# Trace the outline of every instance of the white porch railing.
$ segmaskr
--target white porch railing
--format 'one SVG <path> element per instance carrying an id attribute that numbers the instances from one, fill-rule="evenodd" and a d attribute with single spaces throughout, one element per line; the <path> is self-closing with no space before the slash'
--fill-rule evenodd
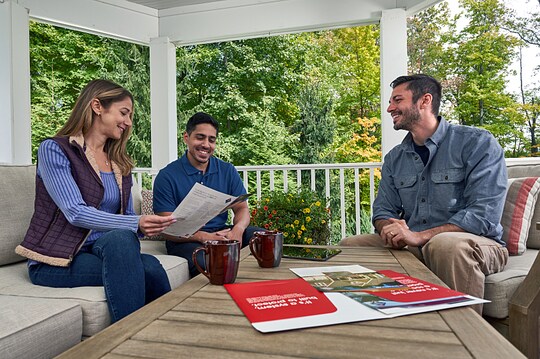
<path id="1" fill-rule="evenodd" d="M 345 180 L 347 171 L 352 176 L 354 183 L 354 212 L 355 234 L 361 233 L 361 227 L 360 184 L 360 170 L 369 170 L 369 182 L 370 214 L 371 212 L 371 205 L 375 198 L 375 183 L 374 170 L 381 167 L 383 163 L 377 162 L 372 162 L 368 163 L 324 164 L 284 165 L 246 166 L 238 166 L 237 169 L 243 177 L 243 181 L 247 191 L 250 191 L 249 185 L 254 182 L 249 180 L 249 174 L 255 172 L 255 191 L 258 201 L 264 191 L 262 177 L 263 173 L 268 173 L 269 177 L 268 186 L 268 190 L 273 191 L 277 189 L 287 193 L 291 182 L 296 184 L 296 188 L 302 187 L 302 172 L 309 173 L 309 187 L 315 192 L 317 173 L 323 173 L 324 192 L 326 198 L 331 198 L 332 177 L 330 173 L 336 171 L 339 185 L 339 207 L 340 211 L 339 216 L 341 238 L 346 237 L 346 221 L 347 217 L 346 208 L 347 206 L 345 192 L 346 182 Z M 281 173 L 281 188 L 276 188 L 276 177 Z M 334 221 L 338 218 L 334 215 Z"/>
<path id="2" fill-rule="evenodd" d="M 361 233 L 361 206 L 360 199 L 361 191 L 369 190 L 370 210 L 375 197 L 375 169 L 381 168 L 382 163 L 378 162 L 365 163 L 282 165 L 242 166 L 236 167 L 242 177 L 246 191 L 254 193 L 258 201 L 264 192 L 268 191 L 281 190 L 287 193 L 292 185 L 295 189 L 303 185 L 308 185 L 313 191 L 316 187 L 324 189 L 325 197 L 330 198 L 332 193 L 335 199 L 339 199 L 339 216 L 333 215 L 333 221 L 339 220 L 341 239 L 347 235 L 346 229 L 347 217 L 352 215 L 345 213 L 348 204 L 345 190 L 348 183 L 347 178 L 353 181 L 354 220 L 355 234 Z M 152 168 L 137 168 L 132 171 L 138 184 L 142 183 L 143 174 L 149 175 L 153 179 L 158 172 Z M 360 178 L 361 171 L 369 171 L 369 188 L 361 188 Z M 304 183 L 306 176 L 302 173 L 309 173 L 309 183 Z M 331 192 L 331 188 L 338 189 L 338 194 Z M 322 187 L 320 183 L 316 181 L 323 181 Z"/>
<path id="3" fill-rule="evenodd" d="M 370 208 L 371 212 L 376 190 L 374 171 L 382 166 L 382 162 L 371 162 L 369 163 L 326 164 L 282 165 L 242 166 L 236 167 L 242 177 L 247 191 L 255 193 L 258 201 L 266 190 L 282 190 L 287 193 L 291 183 L 297 188 L 305 179 L 301 173 L 309 173 L 309 187 L 314 190 L 317 181 L 323 181 L 324 187 L 319 183 L 317 188 L 324 188 L 326 197 L 331 198 L 331 188 L 339 188 L 338 197 L 334 194 L 333 198 L 339 198 L 339 219 L 334 213 L 333 220 L 339 220 L 341 237 L 347 236 L 346 229 L 347 215 L 346 210 L 348 202 L 345 193 L 347 183 L 346 178 L 353 178 L 354 210 L 354 226 L 355 234 L 361 233 L 361 210 L 360 195 L 362 190 L 369 190 Z M 147 176 L 147 187 L 151 187 L 154 178 L 158 171 L 150 168 L 137 168 L 133 170 L 136 183 L 142 184 L 143 176 Z M 540 164 L 540 158 L 528 158 L 506 159 L 507 165 L 511 166 L 522 165 Z M 369 188 L 361 188 L 360 181 L 360 171 L 369 170 Z M 339 182 L 336 187 L 335 181 Z M 321 172 L 324 176 L 319 175 Z"/>

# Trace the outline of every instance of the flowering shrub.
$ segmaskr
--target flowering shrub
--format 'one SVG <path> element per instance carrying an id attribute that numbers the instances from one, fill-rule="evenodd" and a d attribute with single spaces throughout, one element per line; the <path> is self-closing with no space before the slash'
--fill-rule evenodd
<path id="1" fill-rule="evenodd" d="M 296 193 L 286 193 L 275 191 L 266 196 L 262 197 L 251 211 L 251 221 L 252 225 L 283 232 L 284 238 L 284 242 L 290 244 L 327 244 L 330 238 L 329 223 L 331 217 L 329 209 L 325 207 L 326 201 L 316 193 L 308 190 L 304 190 Z"/>

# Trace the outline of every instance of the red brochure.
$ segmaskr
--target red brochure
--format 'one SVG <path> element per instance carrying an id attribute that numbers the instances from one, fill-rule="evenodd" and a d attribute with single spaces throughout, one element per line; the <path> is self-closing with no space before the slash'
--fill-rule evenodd
<path id="1" fill-rule="evenodd" d="M 337 310 L 333 303 L 321 292 L 320 292 L 302 278 L 287 280 L 277 280 L 231 284 L 223 285 L 251 323 L 261 322 L 331 313 Z"/>

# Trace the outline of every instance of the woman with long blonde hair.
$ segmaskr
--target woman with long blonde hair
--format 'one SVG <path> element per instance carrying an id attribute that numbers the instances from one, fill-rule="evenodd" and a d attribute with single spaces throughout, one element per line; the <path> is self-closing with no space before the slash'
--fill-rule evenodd
<path id="1" fill-rule="evenodd" d="M 131 191 L 133 163 L 126 151 L 126 146 L 131 130 L 133 115 L 133 97 L 128 90 L 110 81 L 104 80 L 93 80 L 85 86 L 78 98 L 67 122 L 55 137 L 47 139 L 41 143 L 38 152 L 35 211 L 24 240 L 16 249 L 17 253 L 29 258 L 29 277 L 34 284 L 55 287 L 104 286 L 112 322 L 120 319 L 170 290 L 170 285 L 165 271 L 157 259 L 151 255 L 141 254 L 138 234 L 152 236 L 158 234 L 175 220 L 170 216 L 165 217 L 154 215 L 139 216 L 134 213 Z"/>

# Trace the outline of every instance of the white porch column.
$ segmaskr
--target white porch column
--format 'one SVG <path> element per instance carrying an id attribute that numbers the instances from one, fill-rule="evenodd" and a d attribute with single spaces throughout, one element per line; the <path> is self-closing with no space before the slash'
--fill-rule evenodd
<path id="1" fill-rule="evenodd" d="M 29 18 L 27 9 L 12 1 L 0 1 L 0 135 L 0 163 L 17 164 L 31 164 L 31 130 L 30 107 L 30 72 L 29 49 Z"/>
<path id="2" fill-rule="evenodd" d="M 380 25 L 380 54 L 381 68 L 380 72 L 381 80 L 381 110 L 382 132 L 382 152 L 383 158 L 395 146 L 400 143 L 406 134 L 404 130 L 396 131 L 394 130 L 391 116 L 386 111 L 392 90 L 389 85 L 397 76 L 407 75 L 407 36 L 406 13 L 404 9 L 383 10 Z"/>
<path id="3" fill-rule="evenodd" d="M 176 55 L 175 46 L 171 43 L 167 37 L 151 38 L 150 45 L 150 55 L 151 129 L 152 168 L 159 170 L 172 161 L 178 158 L 177 129 L 176 88 Z"/>

